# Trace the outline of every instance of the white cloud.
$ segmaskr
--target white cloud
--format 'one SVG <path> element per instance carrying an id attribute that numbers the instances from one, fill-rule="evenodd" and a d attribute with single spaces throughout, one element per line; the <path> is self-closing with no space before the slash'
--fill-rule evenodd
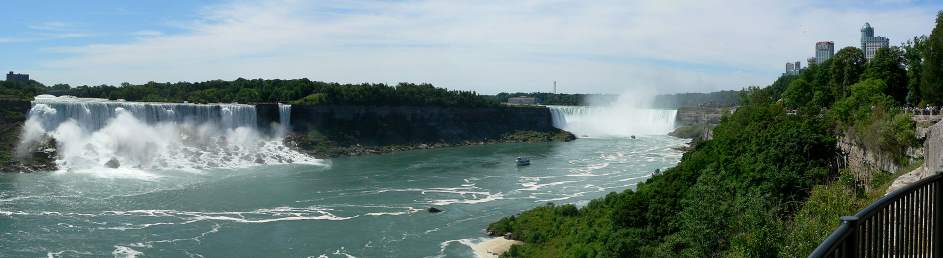
<path id="1" fill-rule="evenodd" d="M 30 29 L 44 31 L 60 31 L 69 29 L 73 27 L 72 24 L 64 22 L 56 21 L 41 22 L 43 23 L 33 24 L 28 26 Z"/>
<path id="2" fill-rule="evenodd" d="M 134 32 L 130 35 L 134 36 L 139 37 L 151 37 L 162 36 L 163 34 L 162 32 L 153 30 L 142 30 Z"/>
<path id="3" fill-rule="evenodd" d="M 792 1 L 676 1 L 654 0 L 622 1 L 433 1 L 419 0 L 399 2 L 373 1 L 290 1 L 240 2 L 204 8 L 199 20 L 185 21 L 187 32 L 176 34 L 151 33 L 121 44 L 96 44 L 59 48 L 67 57 L 46 62 L 43 70 L 34 72 L 46 82 L 65 82 L 87 84 L 158 81 L 196 81 L 213 79 L 256 78 L 309 78 L 315 80 L 350 82 L 428 82 L 451 88 L 477 90 L 482 92 L 550 90 L 552 80 L 560 81 L 560 90 L 571 92 L 620 92 L 635 88 L 648 88 L 659 92 L 704 91 L 741 88 L 753 84 L 768 84 L 780 73 L 786 60 L 804 60 L 812 55 L 814 42 L 833 39 L 838 46 L 857 45 L 858 27 L 869 20 L 878 33 L 899 42 L 915 35 L 929 33 L 935 11 L 914 7 L 884 11 L 818 6 L 814 0 Z"/>

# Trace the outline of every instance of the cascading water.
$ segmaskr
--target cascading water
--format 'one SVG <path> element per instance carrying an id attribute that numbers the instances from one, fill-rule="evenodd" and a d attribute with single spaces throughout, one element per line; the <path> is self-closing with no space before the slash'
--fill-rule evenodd
<path id="1" fill-rule="evenodd" d="M 627 137 L 635 135 L 664 135 L 674 130 L 677 110 L 655 109 L 615 106 L 548 106 L 552 115 L 553 122 L 555 127 L 574 133 L 578 137 Z"/>
<path id="2" fill-rule="evenodd" d="M 258 132 L 255 106 L 238 104 L 146 103 L 43 95 L 36 97 L 23 130 L 19 150 L 27 150 L 49 138 L 54 139 L 56 143 L 59 169 L 76 170 L 111 168 L 154 169 L 191 169 L 247 167 L 260 164 L 319 163 L 318 160 L 288 148 L 282 143 L 281 134 L 269 137 Z M 280 106 L 281 120 L 287 122 L 286 113 L 290 113 L 290 106 Z"/>
<path id="3" fill-rule="evenodd" d="M 279 122 L 280 120 L 279 133 L 280 135 L 284 135 L 285 132 L 290 131 L 291 127 L 291 121 L 290 117 L 291 111 L 291 105 L 278 103 L 279 113 Z"/>

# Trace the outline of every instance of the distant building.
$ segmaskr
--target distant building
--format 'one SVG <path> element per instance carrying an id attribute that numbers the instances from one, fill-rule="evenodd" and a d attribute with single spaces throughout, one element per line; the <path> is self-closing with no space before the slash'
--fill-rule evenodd
<path id="1" fill-rule="evenodd" d="M 801 71 L 801 63 L 798 61 L 794 62 L 787 62 L 786 65 L 786 70 L 785 74 L 796 75 Z"/>
<path id="2" fill-rule="evenodd" d="M 885 37 L 874 37 L 874 30 L 869 23 L 865 23 L 864 27 L 861 30 L 861 49 L 864 53 L 867 60 L 871 60 L 874 56 L 879 48 L 884 48 L 889 47 L 889 39 Z"/>
<path id="3" fill-rule="evenodd" d="M 835 54 L 834 42 L 830 41 L 821 41 L 816 43 L 815 50 L 815 58 L 816 64 L 821 64 L 830 59 Z"/>
<path id="4" fill-rule="evenodd" d="M 510 104 L 523 105 L 532 105 L 537 104 L 537 100 L 533 97 L 519 96 L 518 97 L 514 97 L 508 98 L 508 103 Z"/>
<path id="5" fill-rule="evenodd" d="M 29 75 L 27 74 L 17 74 L 12 71 L 10 71 L 6 76 L 6 80 L 9 81 L 20 81 L 25 82 L 29 81 Z"/>
<path id="6" fill-rule="evenodd" d="M 815 57 L 809 57 L 807 60 L 807 66 L 811 66 L 813 64 L 817 64 L 817 62 Z"/>

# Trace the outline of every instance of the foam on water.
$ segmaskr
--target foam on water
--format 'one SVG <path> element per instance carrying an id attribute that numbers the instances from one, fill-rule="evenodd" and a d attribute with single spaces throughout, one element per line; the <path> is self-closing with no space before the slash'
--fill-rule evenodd
<path id="1" fill-rule="evenodd" d="M 656 109 L 610 106 L 603 107 L 581 106 L 548 106 L 551 112 L 553 123 L 555 127 L 569 131 L 582 138 L 597 137 L 627 137 L 635 135 L 664 135 L 674 130 L 677 110 Z"/>
<path id="2" fill-rule="evenodd" d="M 71 171 L 84 171 L 90 173 L 105 173 L 104 177 L 119 177 L 155 179 L 143 171 L 164 169 L 183 170 L 198 170 L 212 168 L 238 168 L 266 164 L 288 164 L 293 163 L 324 164 L 320 161 L 284 146 L 282 137 L 288 128 L 290 105 L 279 105 L 280 117 L 283 124 L 275 135 L 264 135 L 257 130 L 256 106 L 239 104 L 221 104 L 149 103 L 41 95 L 36 97 L 25 124 L 18 150 L 22 153 L 36 146 L 48 137 L 56 140 L 58 158 L 56 162 L 60 169 Z M 109 169 L 116 166 L 120 169 Z"/>
<path id="3" fill-rule="evenodd" d="M 602 105 L 582 106 L 548 106 L 551 112 L 554 126 L 573 133 L 579 138 L 593 138 L 628 137 L 638 135 L 664 135 L 674 130 L 677 110 L 649 108 L 648 99 L 631 94 L 622 94 L 616 101 Z"/>

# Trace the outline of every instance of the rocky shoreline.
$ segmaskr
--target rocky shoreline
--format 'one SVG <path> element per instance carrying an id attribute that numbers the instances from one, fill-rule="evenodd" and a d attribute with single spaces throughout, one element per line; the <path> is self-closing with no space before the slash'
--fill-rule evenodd
<path id="1" fill-rule="evenodd" d="M 285 140 L 287 145 L 313 157 L 320 158 L 333 158 L 353 156 L 373 155 L 404 151 L 424 149 L 430 149 L 477 145 L 512 143 L 534 143 L 557 142 L 568 142 L 576 139 L 575 135 L 566 131 L 560 130 L 555 132 L 519 131 L 505 135 L 500 138 L 493 139 L 471 140 L 456 142 L 423 143 L 387 145 L 339 144 L 323 139 L 312 139 L 305 135 L 299 134 L 290 134 Z"/>

